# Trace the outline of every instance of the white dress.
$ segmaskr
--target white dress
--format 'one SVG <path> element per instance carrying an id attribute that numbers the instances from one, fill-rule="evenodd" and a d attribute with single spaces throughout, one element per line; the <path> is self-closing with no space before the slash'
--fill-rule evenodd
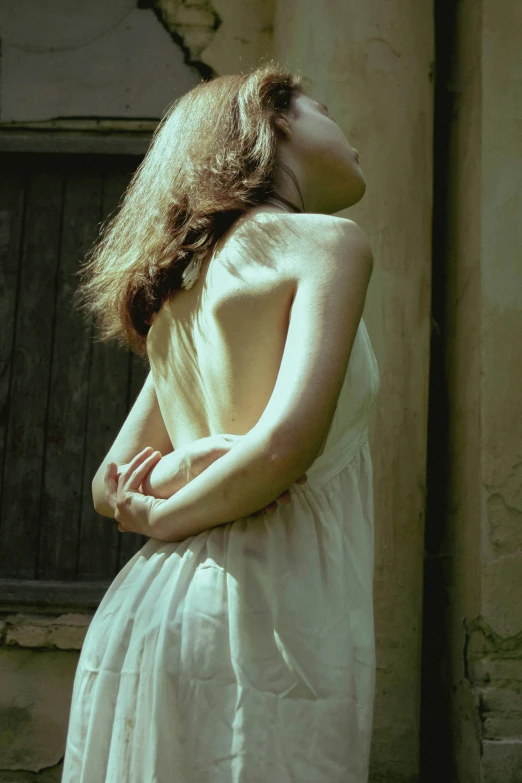
<path id="1" fill-rule="evenodd" d="M 374 551 L 372 464 L 368 439 L 368 419 L 380 385 L 378 367 L 364 323 L 361 319 L 325 448 L 307 472 L 308 483 L 291 485 L 291 502 L 269 515 L 241 518 L 172 544 L 150 539 L 115 578 L 94 615 L 83 646 L 74 683 L 62 783 L 367 783 L 372 729 L 375 667 L 373 604 L 372 600 Z"/>

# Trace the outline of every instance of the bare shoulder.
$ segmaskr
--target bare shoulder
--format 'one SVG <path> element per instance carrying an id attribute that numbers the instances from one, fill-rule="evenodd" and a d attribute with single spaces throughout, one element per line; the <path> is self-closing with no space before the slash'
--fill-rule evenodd
<path id="1" fill-rule="evenodd" d="M 319 234 L 330 235 L 349 233 L 359 234 L 362 236 L 366 236 L 356 222 L 348 218 L 332 215 L 317 213 L 278 213 L 272 217 L 286 224 L 289 230 L 298 234 L 318 236 Z"/>
<path id="2" fill-rule="evenodd" d="M 249 245 L 262 247 L 264 257 L 270 257 L 275 265 L 292 277 L 300 277 L 306 273 L 307 267 L 311 267 L 317 274 L 318 269 L 336 268 L 346 262 L 348 257 L 359 259 L 366 264 L 373 265 L 373 254 L 368 236 L 355 221 L 347 218 L 316 213 L 270 213 L 258 215 L 244 226 L 242 235 L 249 240 Z"/>

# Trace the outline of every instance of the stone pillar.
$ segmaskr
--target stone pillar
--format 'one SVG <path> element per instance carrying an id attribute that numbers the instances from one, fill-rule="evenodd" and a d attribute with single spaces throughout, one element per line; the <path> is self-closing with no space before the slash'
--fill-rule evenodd
<path id="1" fill-rule="evenodd" d="M 401 0 L 373 0 L 357 3 L 334 0 L 277 0 L 274 29 L 274 57 L 282 64 L 297 68 L 309 79 L 309 94 L 328 105 L 331 113 L 359 152 L 368 185 L 363 201 L 343 214 L 359 223 L 370 237 L 376 260 L 364 315 L 381 370 L 381 390 L 370 433 L 374 467 L 376 536 L 375 591 L 377 651 L 377 679 L 371 776 L 373 781 L 411 781 L 417 779 L 419 764 L 420 681 L 426 449 L 429 364 L 432 177 L 432 127 L 433 11 L 431 2 L 406 3 Z"/>

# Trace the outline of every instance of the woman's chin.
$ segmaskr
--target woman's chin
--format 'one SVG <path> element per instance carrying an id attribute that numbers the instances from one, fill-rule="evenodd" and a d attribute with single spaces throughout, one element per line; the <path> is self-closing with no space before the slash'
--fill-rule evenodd
<path id="1" fill-rule="evenodd" d="M 366 191 L 366 182 L 362 179 L 361 185 L 356 189 L 351 190 L 344 198 L 340 199 L 337 205 L 330 212 L 331 215 L 351 207 L 358 203 L 363 197 Z"/>
<path id="2" fill-rule="evenodd" d="M 358 197 L 357 201 L 361 200 L 365 194 L 367 188 L 367 184 L 365 179 L 363 178 L 365 177 L 361 177 L 361 183 L 360 194 Z"/>

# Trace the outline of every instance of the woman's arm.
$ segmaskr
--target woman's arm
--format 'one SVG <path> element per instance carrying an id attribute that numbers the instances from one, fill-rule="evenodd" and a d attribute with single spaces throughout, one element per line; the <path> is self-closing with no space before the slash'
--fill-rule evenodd
<path id="1" fill-rule="evenodd" d="M 242 436 L 229 434 L 217 434 L 196 440 L 182 446 L 161 458 L 143 480 L 140 489 L 143 494 L 162 499 L 169 498 L 201 473 L 211 464 L 225 454 L 241 440 Z M 104 494 L 103 502 L 99 502 L 96 509 L 101 515 L 114 518 L 114 508 L 107 501 Z M 120 474 L 126 470 L 128 463 L 118 466 Z"/>
<path id="2" fill-rule="evenodd" d="M 241 442 L 168 500 L 161 501 L 153 506 L 149 516 L 149 529 L 140 531 L 152 537 L 167 541 L 179 541 L 215 526 L 252 514 L 269 505 L 304 474 L 310 462 L 305 463 L 299 455 L 276 449 L 271 442 L 254 428 L 242 438 Z"/>

